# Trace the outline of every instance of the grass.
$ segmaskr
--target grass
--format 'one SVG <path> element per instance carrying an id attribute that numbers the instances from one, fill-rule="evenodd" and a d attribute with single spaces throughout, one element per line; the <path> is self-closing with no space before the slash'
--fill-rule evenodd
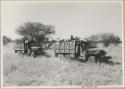
<path id="1" fill-rule="evenodd" d="M 13 44 L 9 44 L 6 46 L 4 46 L 3 51 L 3 58 L 4 56 L 3 62 L 4 68 L 3 66 L 4 72 L 4 86 L 79 86 L 87 84 L 88 85 L 96 85 L 105 86 L 122 85 L 122 57 L 121 52 L 122 54 L 121 48 L 122 50 L 121 46 L 117 47 L 113 47 L 103 48 L 104 49 L 112 56 L 112 59 L 111 60 L 115 62 L 119 62 L 120 64 L 111 65 L 107 64 L 103 64 L 99 65 L 94 63 L 88 63 L 90 62 L 84 63 L 76 60 L 66 59 L 55 58 L 53 50 L 48 50 L 47 52 L 52 56 L 50 57 L 39 56 L 35 58 L 32 58 L 27 55 L 23 55 L 14 53 L 14 48 L 13 50 L 14 45 Z"/>

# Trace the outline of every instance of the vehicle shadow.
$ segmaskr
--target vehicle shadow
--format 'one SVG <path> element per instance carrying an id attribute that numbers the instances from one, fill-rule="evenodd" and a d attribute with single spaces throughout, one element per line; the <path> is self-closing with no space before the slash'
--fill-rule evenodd
<path id="1" fill-rule="evenodd" d="M 99 60 L 96 59 L 95 58 L 93 63 L 101 65 L 102 63 L 110 65 L 120 65 L 121 63 L 113 61 L 112 59 L 111 61 L 112 57 L 110 56 L 106 56 L 102 58 L 97 59 Z M 79 61 L 84 63 L 88 62 L 92 62 L 89 60 L 87 61 L 83 60 L 79 60 Z"/>
<path id="2" fill-rule="evenodd" d="M 103 58 L 100 60 L 100 63 L 103 63 L 111 65 L 120 65 L 121 63 L 113 61 L 112 59 L 111 61 L 112 57 L 113 56 L 107 56 Z"/>
<path id="3" fill-rule="evenodd" d="M 100 62 L 103 63 L 111 65 L 120 65 L 122 63 L 111 61 L 113 60 L 109 60 L 108 61 L 104 61 Z"/>

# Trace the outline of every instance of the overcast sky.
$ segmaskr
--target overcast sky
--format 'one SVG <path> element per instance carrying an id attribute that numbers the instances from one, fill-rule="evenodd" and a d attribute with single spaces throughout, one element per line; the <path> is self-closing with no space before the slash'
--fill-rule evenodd
<path id="1" fill-rule="evenodd" d="M 121 36 L 122 28 L 122 18 L 121 9 L 122 7 L 120 2 L 74 2 L 76 3 L 70 2 L 31 2 L 23 1 L 25 2 L 5 1 L 7 2 L 2 2 L 1 18 L 2 22 L 1 25 L 2 27 L 3 35 L 5 35 L 12 38 L 12 39 L 19 38 L 19 35 L 15 33 L 16 28 L 25 22 L 30 22 L 28 21 L 35 22 L 39 22 L 45 24 L 50 24 L 56 27 L 55 28 L 56 33 L 54 37 L 55 38 L 59 37 L 62 38 L 69 38 L 70 36 L 71 35 L 78 36 L 82 38 L 89 36 L 93 34 L 103 33 L 107 32 L 111 32 Z"/>

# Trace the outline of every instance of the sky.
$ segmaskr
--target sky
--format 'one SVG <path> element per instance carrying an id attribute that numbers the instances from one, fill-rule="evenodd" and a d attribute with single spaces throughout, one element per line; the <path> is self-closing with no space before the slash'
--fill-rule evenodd
<path id="1" fill-rule="evenodd" d="M 108 32 L 113 33 L 120 36 L 121 38 L 122 26 L 122 9 L 121 2 L 76 2 L 53 2 L 27 1 L 3 1 L 1 4 L 1 26 L 2 34 L 9 37 L 13 39 L 19 38 L 22 37 L 18 34 L 16 32 L 17 27 L 21 26 L 23 23 L 28 22 L 37 22 L 42 23 L 46 25 L 51 25 L 55 26 L 56 35 L 53 35 L 53 38 L 60 38 L 65 39 L 70 37 L 70 35 L 78 36 L 81 38 L 87 37 L 93 34 L 105 33 Z"/>

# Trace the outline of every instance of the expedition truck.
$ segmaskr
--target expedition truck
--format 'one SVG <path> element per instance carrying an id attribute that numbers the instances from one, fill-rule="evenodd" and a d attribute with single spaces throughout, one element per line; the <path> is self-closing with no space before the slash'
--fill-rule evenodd
<path id="1" fill-rule="evenodd" d="M 100 61 L 98 62 L 105 60 L 103 61 L 107 61 L 110 57 L 111 56 L 106 56 L 107 52 L 103 50 L 96 47 L 91 46 L 89 41 L 88 41 L 84 39 L 82 40 L 68 40 L 56 42 L 54 52 L 55 52 L 55 56 L 58 57 L 60 55 L 66 56 L 68 55 L 69 57 L 73 57 L 77 59 L 80 59 L 84 61 L 87 61 L 91 58 L 89 57 L 94 57 L 94 61 L 96 62 Z"/>

